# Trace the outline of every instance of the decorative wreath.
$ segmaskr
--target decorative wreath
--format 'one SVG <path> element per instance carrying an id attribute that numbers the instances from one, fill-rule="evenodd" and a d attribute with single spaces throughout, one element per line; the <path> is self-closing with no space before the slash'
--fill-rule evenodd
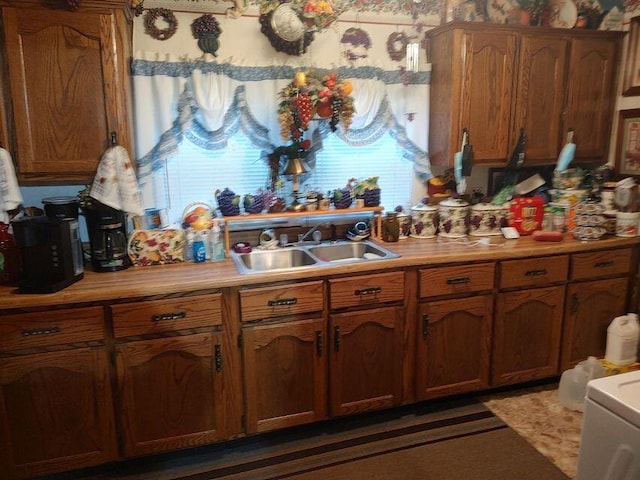
<path id="1" fill-rule="evenodd" d="M 178 22 L 174 14 L 169 9 L 161 8 L 153 8 L 146 12 L 144 20 L 145 32 L 153 38 L 162 41 L 171 38 L 177 30 Z M 158 18 L 162 18 L 168 25 L 167 29 L 161 30 L 155 25 Z"/>
<path id="2" fill-rule="evenodd" d="M 406 49 L 408 44 L 410 43 L 409 38 L 404 32 L 395 32 L 390 34 L 386 42 L 387 51 L 391 59 L 395 61 L 399 61 L 403 59 L 406 55 Z"/>

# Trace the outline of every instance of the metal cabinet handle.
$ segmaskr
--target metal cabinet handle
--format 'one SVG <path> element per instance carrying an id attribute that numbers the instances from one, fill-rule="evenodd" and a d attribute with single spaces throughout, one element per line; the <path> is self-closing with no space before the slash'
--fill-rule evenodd
<path id="1" fill-rule="evenodd" d="M 322 356 L 323 346 L 323 342 L 322 333 L 319 329 L 315 332 L 316 336 L 316 353 L 318 357 Z"/>
<path id="2" fill-rule="evenodd" d="M 285 306 L 293 305 L 297 304 L 297 298 L 293 297 L 294 298 L 287 298 L 275 300 L 269 300 L 268 302 L 268 307 Z"/>
<path id="3" fill-rule="evenodd" d="M 422 319 L 422 334 L 424 340 L 428 337 L 429 329 L 429 315 L 427 314 L 423 314 Z"/>
<path id="4" fill-rule="evenodd" d="M 548 274 L 546 269 L 538 269 L 536 270 L 529 270 L 525 272 L 525 276 L 539 276 Z"/>
<path id="5" fill-rule="evenodd" d="M 611 260 L 607 260 L 609 261 L 603 261 L 595 263 L 594 267 L 597 268 L 604 268 L 611 267 L 615 265 L 615 261 Z"/>
<path id="6" fill-rule="evenodd" d="M 31 329 L 23 329 L 20 334 L 24 337 L 38 335 L 46 335 L 60 333 L 61 331 L 60 327 L 56 326 L 51 327 L 46 327 Z"/>
<path id="7" fill-rule="evenodd" d="M 335 352 L 339 352 L 340 348 L 340 327 L 335 325 L 334 330 L 334 348 Z"/>
<path id="8" fill-rule="evenodd" d="M 373 295 L 383 292 L 381 287 L 370 287 L 372 288 L 358 289 L 354 291 L 354 295 L 358 296 Z"/>
<path id="9" fill-rule="evenodd" d="M 163 314 L 156 314 L 152 315 L 151 319 L 153 322 L 157 322 L 161 321 L 181 319 L 186 318 L 186 312 L 182 311 L 178 311 L 180 312 L 167 313 Z"/>
<path id="10" fill-rule="evenodd" d="M 579 305 L 579 301 L 577 293 L 573 293 L 571 299 L 570 311 L 572 315 L 576 314 L 578 310 Z"/>
<path id="11" fill-rule="evenodd" d="M 218 374 L 222 371 L 222 363 L 221 346 L 217 343 L 214 348 L 215 369 Z"/>
<path id="12" fill-rule="evenodd" d="M 472 278 L 468 277 L 459 277 L 457 278 L 453 278 L 447 279 L 446 283 L 449 285 L 459 284 L 470 283 Z"/>

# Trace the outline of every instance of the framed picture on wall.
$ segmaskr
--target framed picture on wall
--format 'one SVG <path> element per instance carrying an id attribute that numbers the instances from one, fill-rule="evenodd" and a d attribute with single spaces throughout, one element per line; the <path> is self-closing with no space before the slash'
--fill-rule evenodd
<path id="1" fill-rule="evenodd" d="M 616 157 L 616 170 L 618 174 L 625 175 L 640 175 L 640 109 L 631 109 L 629 110 L 622 110 L 619 112 Z"/>
<path id="2" fill-rule="evenodd" d="M 633 17 L 630 22 L 627 54 L 624 67 L 624 72 L 622 94 L 624 96 L 636 96 L 640 95 L 640 17 Z"/>

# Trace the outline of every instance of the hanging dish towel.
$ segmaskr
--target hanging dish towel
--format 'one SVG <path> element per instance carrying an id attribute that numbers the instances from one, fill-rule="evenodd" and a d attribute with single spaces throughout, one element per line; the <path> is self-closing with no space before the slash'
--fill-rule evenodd
<path id="1" fill-rule="evenodd" d="M 10 219 L 8 211 L 16 209 L 23 203 L 23 198 L 17 180 L 13 163 L 11 156 L 7 150 L 0 148 L 0 222 L 9 223 Z"/>
<path id="2" fill-rule="evenodd" d="M 104 153 L 97 170 L 90 192 L 90 196 L 104 204 L 116 209 L 136 215 L 143 215 L 143 209 L 141 197 L 135 173 L 128 154 L 125 148 L 121 146 L 115 146 L 110 148 Z"/>

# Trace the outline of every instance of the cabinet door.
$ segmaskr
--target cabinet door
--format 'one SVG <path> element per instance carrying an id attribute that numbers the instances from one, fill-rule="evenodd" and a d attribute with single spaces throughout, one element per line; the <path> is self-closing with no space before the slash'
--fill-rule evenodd
<path id="1" fill-rule="evenodd" d="M 491 295 L 481 296 L 425 303 L 420 306 L 421 326 L 417 352 L 416 384 L 418 399 L 422 400 L 443 395 L 461 393 L 489 386 L 489 379 L 493 300 Z"/>
<path id="2" fill-rule="evenodd" d="M 522 34 L 518 64 L 518 84 L 516 90 L 516 103 L 513 127 L 511 134 L 509 153 L 516 145 L 520 129 L 523 128 L 526 136 L 526 155 L 525 160 L 526 164 L 556 162 L 561 144 L 560 134 L 565 95 L 565 82 L 566 62 L 569 42 L 563 38 L 543 36 L 536 34 Z"/>
<path id="3" fill-rule="evenodd" d="M 98 14 L 34 8 L 2 8 L 9 74 L 15 124 L 18 173 L 23 180 L 59 180 L 91 181 L 99 161 L 109 143 L 110 133 L 115 132 L 120 143 L 129 148 L 129 120 L 127 112 L 126 67 L 117 40 L 123 33 L 123 14 Z"/>
<path id="4" fill-rule="evenodd" d="M 568 82 L 568 98 L 565 128 L 573 128 L 575 132 L 576 158 L 601 160 L 607 156 L 611 128 L 613 109 L 616 96 L 616 64 L 619 41 L 617 37 L 604 37 L 598 38 L 572 38 Z"/>
<path id="5" fill-rule="evenodd" d="M 330 375 L 330 394 L 331 416 L 344 415 L 385 408 L 400 404 L 402 392 L 402 332 L 404 309 L 400 307 L 388 307 L 331 315 L 330 330 L 331 334 Z"/>
<path id="6" fill-rule="evenodd" d="M 498 294 L 495 315 L 491 385 L 500 385 L 528 381 L 558 374 L 565 286 L 532 289 Z"/>
<path id="7" fill-rule="evenodd" d="M 628 278 L 616 278 L 612 279 L 570 284 L 568 288 L 561 363 L 562 371 L 571 368 L 589 356 L 604 357 L 606 345 L 607 328 L 615 316 L 624 315 L 628 289 Z"/>
<path id="8" fill-rule="evenodd" d="M 107 355 L 104 348 L 83 348 L 79 349 L 3 358 L 0 365 L 0 472 L 8 472 L 11 477 L 28 477 L 67 470 L 71 464 L 74 469 L 105 463 L 117 459 L 117 449 Z"/>
<path id="9" fill-rule="evenodd" d="M 116 346 L 116 360 L 124 450 L 124 454 L 128 457 L 202 445 L 226 438 L 224 397 L 223 393 L 225 369 L 222 348 L 222 334 L 203 333 L 123 343 Z"/>
<path id="10" fill-rule="evenodd" d="M 290 322 L 246 327 L 243 330 L 243 347 L 245 371 L 246 413 L 246 425 L 247 433 L 254 433 L 326 419 L 327 363 L 325 332 L 325 322 L 322 318 Z"/>
<path id="11" fill-rule="evenodd" d="M 454 125 L 452 139 L 454 145 L 459 146 L 462 139 L 462 129 L 467 127 L 474 153 L 474 162 L 502 159 L 507 160 L 512 106 L 512 95 L 515 79 L 514 69 L 516 46 L 516 36 L 509 32 L 493 32 L 488 30 L 484 32 L 473 31 L 463 33 L 463 49 L 461 56 L 463 62 L 461 88 L 457 94 L 462 102 L 458 124 Z"/>

